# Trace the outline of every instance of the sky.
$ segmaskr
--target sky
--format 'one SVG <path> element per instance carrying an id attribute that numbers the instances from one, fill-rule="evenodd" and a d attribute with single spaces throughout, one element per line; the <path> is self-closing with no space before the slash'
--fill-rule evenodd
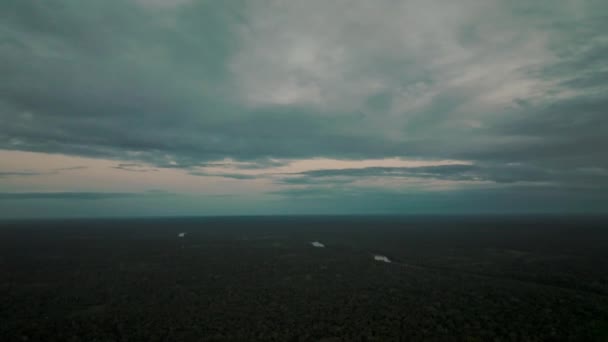
<path id="1" fill-rule="evenodd" d="M 0 218 L 215 215 L 342 214 L 608 213 L 608 2 L 599 0 L 165 0 L 1 0 L 0 5 Z"/>

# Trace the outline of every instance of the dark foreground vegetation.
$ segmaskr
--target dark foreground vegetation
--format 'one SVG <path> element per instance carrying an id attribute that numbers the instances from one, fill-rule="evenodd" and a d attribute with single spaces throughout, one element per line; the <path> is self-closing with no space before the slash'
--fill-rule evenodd
<path id="1" fill-rule="evenodd" d="M 452 341 L 544 341 L 549 340 L 608 341 L 608 226 L 605 219 L 591 218 L 417 217 L 272 217 L 260 218 L 34 221 L 0 222 L 0 341 L 410 341 L 423 340 Z M 370 253 L 386 254 L 395 262 L 388 264 L 374 261 Z M 327 248 L 312 248 L 310 241 L 322 241 Z M 178 232 L 188 232 L 184 239 L 177 238 Z"/>

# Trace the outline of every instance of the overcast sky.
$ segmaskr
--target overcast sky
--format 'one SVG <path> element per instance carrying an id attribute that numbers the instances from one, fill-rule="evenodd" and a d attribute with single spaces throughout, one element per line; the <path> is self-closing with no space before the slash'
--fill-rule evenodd
<path id="1" fill-rule="evenodd" d="M 396 213 L 608 213 L 608 2 L 601 0 L 220 0 L 1 0 L 0 5 L 0 217 Z"/>

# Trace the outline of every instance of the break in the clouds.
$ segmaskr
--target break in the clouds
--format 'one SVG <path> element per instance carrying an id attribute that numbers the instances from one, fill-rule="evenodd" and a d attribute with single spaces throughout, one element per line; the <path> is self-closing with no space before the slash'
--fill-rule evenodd
<path id="1" fill-rule="evenodd" d="M 420 202 L 439 211 L 475 210 L 482 203 L 487 210 L 502 212 L 507 198 L 528 198 L 530 211 L 607 210 L 608 169 L 608 84 L 608 4 L 592 0 L 410 0 L 262 1 L 155 0 L 57 1 L 7 0 L 0 2 L 0 150 L 0 190 L 5 193 L 142 191 L 155 187 L 186 196 L 178 205 L 195 214 L 208 207 L 185 205 L 187 196 L 231 196 L 235 205 L 217 212 L 238 214 L 240 210 L 257 213 L 328 212 L 378 211 L 415 212 L 416 202 L 408 193 L 416 192 Z M 167 209 L 157 202 L 148 209 L 153 213 Z M 301 199 L 321 200 L 314 207 Z M 0 204 L 10 201 L 10 196 L 3 196 Z"/>

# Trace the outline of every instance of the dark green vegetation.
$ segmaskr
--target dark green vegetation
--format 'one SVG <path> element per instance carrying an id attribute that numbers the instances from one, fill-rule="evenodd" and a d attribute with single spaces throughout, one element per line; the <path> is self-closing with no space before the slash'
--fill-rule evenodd
<path id="1" fill-rule="evenodd" d="M 436 340 L 473 341 L 608 340 L 608 224 L 600 219 L 461 217 L 427 218 L 367 217 L 279 217 L 271 218 L 237 218 L 4 222 L 0 227 L 0 341 L 191 341 L 202 340 L 349 341 Z M 371 255 L 375 251 L 396 260 L 391 265 L 372 261 Z M 313 248 L 309 243 L 318 239 L 328 248 Z M 189 233 L 183 240 L 176 237 L 181 230 Z"/>

